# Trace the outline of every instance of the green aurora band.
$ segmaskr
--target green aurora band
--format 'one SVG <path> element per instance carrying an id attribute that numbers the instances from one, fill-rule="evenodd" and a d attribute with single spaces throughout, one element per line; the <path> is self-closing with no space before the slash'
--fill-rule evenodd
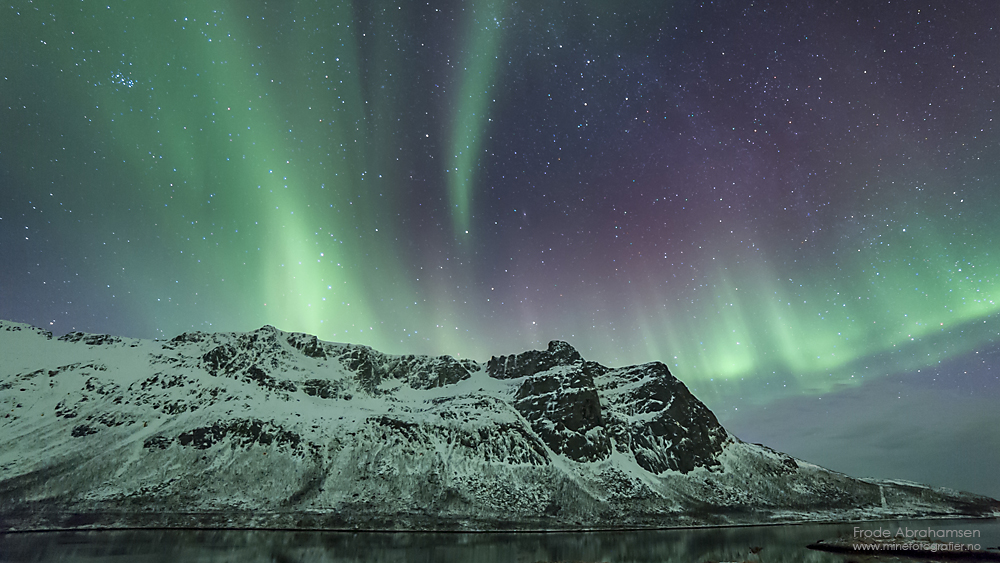
<path id="1" fill-rule="evenodd" d="M 491 100 L 490 92 L 497 70 L 502 31 L 501 1 L 489 0 L 474 4 L 469 8 L 468 47 L 463 52 L 469 60 L 457 62 L 461 69 L 460 87 L 450 139 L 450 154 L 454 157 L 453 165 L 447 169 L 449 200 L 454 211 L 453 223 L 456 239 L 469 234 L 473 208 L 472 203 L 482 141 L 488 122 L 488 110 Z"/>
<path id="2" fill-rule="evenodd" d="M 358 24 L 359 6 L 346 2 L 315 8 L 296 2 L 291 15 L 249 11 L 244 2 L 120 3 L 111 11 L 85 0 L 53 18 L 30 10 L 2 25 L 4 51 L 40 64 L 5 68 L 4 99 L 13 99 L 26 82 L 53 93 L 40 111 L 42 132 L 3 144 L 4 153 L 28 162 L 31 154 L 66 155 L 43 170 L 24 168 L 15 174 L 20 183 L 42 185 L 93 218 L 65 242 L 84 256 L 75 266 L 104 281 L 129 316 L 147 323 L 143 336 L 165 335 L 189 325 L 208 330 L 250 330 L 265 323 L 327 339 L 362 343 L 392 353 L 445 353 L 484 360 L 492 353 L 511 353 L 559 337 L 570 341 L 588 358 L 612 365 L 662 360 L 710 400 L 715 379 L 734 382 L 736 393 L 771 385 L 797 392 L 823 393 L 886 373 L 922 369 L 997 340 L 1000 305 L 1000 263 L 994 251 L 1000 225 L 983 221 L 970 202 L 929 199 L 906 210 L 906 219 L 847 236 L 851 242 L 788 273 L 771 260 L 696 254 L 692 260 L 703 273 L 704 285 L 670 293 L 653 281 L 628 285 L 622 318 L 631 320 L 613 336 L 593 320 L 593 311 L 618 307 L 620 296 L 582 292 L 575 310 L 522 315 L 542 319 L 540 328 L 495 321 L 490 287 L 442 256 L 412 256 L 405 222 L 419 198 L 406 191 L 408 153 L 397 126 L 415 72 L 395 51 L 395 35 L 418 25 L 406 10 L 385 2 L 366 7 L 379 23 Z M 480 185 L 479 170 L 492 115 L 504 36 L 504 3 L 482 0 L 465 12 L 462 54 L 454 65 L 454 99 L 446 124 L 414 124 L 414 137 L 447 139 L 437 150 L 442 200 L 447 201 L 452 240 L 439 241 L 462 259 L 472 260 Z M 925 211 L 945 206 L 957 209 L 951 218 L 932 217 Z M 948 178 L 939 178 L 936 193 L 949 194 Z M 90 240 L 115 247 L 101 255 Z"/>

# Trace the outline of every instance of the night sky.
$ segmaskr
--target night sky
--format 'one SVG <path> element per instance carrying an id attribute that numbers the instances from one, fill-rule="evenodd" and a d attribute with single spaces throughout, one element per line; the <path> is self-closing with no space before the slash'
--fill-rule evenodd
<path id="1" fill-rule="evenodd" d="M 739 436 L 857 476 L 900 477 L 1000 496 L 1000 363 L 1000 114 L 1000 8 L 995 1 L 654 2 L 570 1 L 367 2 L 14 0 L 0 8 L 0 317 L 64 333 L 73 330 L 165 339 L 185 331 L 249 331 L 266 324 L 395 353 L 447 354 L 483 360 L 567 339 L 587 358 L 614 367 L 661 359 Z"/>

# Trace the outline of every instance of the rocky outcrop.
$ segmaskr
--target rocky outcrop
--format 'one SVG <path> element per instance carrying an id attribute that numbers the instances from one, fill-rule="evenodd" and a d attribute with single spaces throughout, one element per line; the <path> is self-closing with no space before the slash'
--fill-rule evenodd
<path id="1" fill-rule="evenodd" d="M 582 361 L 581 357 L 575 349 L 567 343 L 559 341 L 550 342 L 546 351 L 528 351 L 520 354 L 496 357 L 492 357 L 487 364 L 486 371 L 492 377 L 499 379 L 510 379 L 528 376 L 559 366 L 568 366 Z"/>
<path id="2" fill-rule="evenodd" d="M 554 341 L 544 350 L 491 358 L 485 366 L 468 359 L 384 354 L 369 347 L 320 341 L 312 335 L 283 332 L 269 325 L 248 333 L 186 333 L 167 341 L 149 341 L 76 333 L 57 339 L 36 328 L 0 321 L 0 431 L 0 531 L 89 527 L 197 526 L 351 529 L 498 530 L 662 527 L 934 516 L 979 516 L 1000 514 L 1000 503 L 984 497 L 904 483 L 853 479 L 740 440 L 727 433 L 715 417 L 661 362 L 614 369 L 585 360 L 569 343 Z"/>
<path id="3" fill-rule="evenodd" d="M 552 369 L 523 378 L 513 398 L 515 408 L 530 423 L 531 427 L 552 451 L 578 462 L 605 460 L 610 455 L 611 445 L 605 426 L 600 403 L 600 398 L 592 376 L 582 369 L 582 359 L 565 369 Z M 577 352 L 566 345 L 563 349 L 569 349 L 579 359 Z M 555 344 L 566 344 L 553 342 L 549 345 L 550 351 Z"/>
<path id="4" fill-rule="evenodd" d="M 656 362 L 617 370 L 613 376 L 601 378 L 603 392 L 608 398 L 609 409 L 616 414 L 609 422 L 609 430 L 620 452 L 631 452 L 642 469 L 658 474 L 668 470 L 686 473 L 698 467 L 713 467 L 718 465 L 718 459 L 729 436 L 712 412 L 691 393 L 684 384 L 672 376 L 664 364 Z"/>

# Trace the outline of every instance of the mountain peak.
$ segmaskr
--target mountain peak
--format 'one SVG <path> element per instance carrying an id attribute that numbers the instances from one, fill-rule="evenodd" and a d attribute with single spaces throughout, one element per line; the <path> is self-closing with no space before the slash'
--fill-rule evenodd
<path id="1" fill-rule="evenodd" d="M 548 343 L 547 351 L 564 364 L 571 364 L 579 361 L 583 361 L 583 359 L 576 349 L 567 342 L 558 340 L 553 340 Z"/>
<path id="2" fill-rule="evenodd" d="M 0 453 L 0 531 L 102 527 L 205 527 L 439 530 L 607 529 L 1000 514 L 1000 503 L 984 497 L 894 482 L 854 479 L 732 437 L 705 406 L 659 362 L 613 369 L 584 359 L 565 341 L 551 341 L 546 349 L 492 357 L 485 366 L 469 359 L 385 354 L 367 346 L 319 341 L 315 336 L 265 327 L 246 333 L 186 333 L 166 342 L 73 333 L 57 340 L 30 326 L 0 322 L 0 352 L 17 350 L 16 361 L 0 362 Z"/>
<path id="3" fill-rule="evenodd" d="M 584 361 L 579 353 L 567 342 L 555 340 L 549 342 L 547 350 L 543 351 L 538 350 L 528 351 L 516 355 L 498 356 L 492 356 L 487 365 L 487 371 L 490 376 L 497 379 L 512 379 L 534 375 L 536 373 L 550 369 L 556 366 L 570 366 Z"/>
<path id="4" fill-rule="evenodd" d="M 0 331 L 12 333 L 30 333 L 45 337 L 47 339 L 51 340 L 53 336 L 52 332 L 41 329 L 31 325 L 4 320 L 0 319 Z"/>

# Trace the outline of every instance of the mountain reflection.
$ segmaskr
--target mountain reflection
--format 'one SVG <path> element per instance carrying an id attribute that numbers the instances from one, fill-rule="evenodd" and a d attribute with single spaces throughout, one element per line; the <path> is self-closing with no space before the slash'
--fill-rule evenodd
<path id="1" fill-rule="evenodd" d="M 266 530 L 139 530 L 0 534 L 0 561 L 132 561 L 157 562 L 189 561 L 208 562 L 237 561 L 361 563 L 366 562 L 477 562 L 482 563 L 589 562 L 787 562 L 844 563 L 847 556 L 808 550 L 804 546 L 819 539 L 851 535 L 856 525 L 865 529 L 911 527 L 980 529 L 983 547 L 994 546 L 1000 541 L 1000 524 L 997 520 L 925 521 L 895 522 L 614 532 L 566 533 L 402 533 L 278 531 Z"/>

